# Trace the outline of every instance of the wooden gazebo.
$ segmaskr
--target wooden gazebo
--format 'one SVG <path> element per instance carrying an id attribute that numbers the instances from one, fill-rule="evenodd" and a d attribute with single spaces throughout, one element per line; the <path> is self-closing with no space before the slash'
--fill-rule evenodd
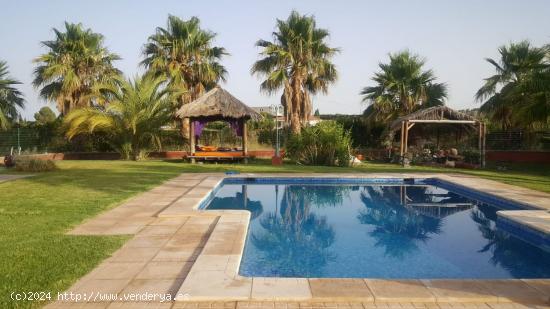
<path id="1" fill-rule="evenodd" d="M 452 109 L 446 106 L 437 106 L 420 110 L 397 119 L 390 124 L 388 138 L 393 141 L 393 138 L 398 131 L 400 132 L 400 156 L 403 157 L 408 151 L 408 139 L 411 128 L 417 124 L 440 124 L 455 125 L 463 127 L 466 131 L 477 132 L 478 138 L 478 146 L 480 153 L 480 166 L 485 167 L 485 125 L 482 121 L 478 120 L 471 116 L 461 112 Z"/>
<path id="2" fill-rule="evenodd" d="M 196 160 L 238 160 L 243 159 L 246 161 L 248 157 L 247 134 L 247 129 L 246 122 L 251 119 L 256 121 L 262 117 L 259 113 L 252 109 L 225 90 L 217 86 L 199 98 L 192 102 L 184 105 L 177 111 L 176 116 L 180 118 L 188 118 L 190 123 L 189 136 L 189 141 L 190 151 L 188 157 L 193 163 Z M 239 151 L 218 151 L 212 150 L 206 151 L 196 149 L 196 125 L 203 124 L 212 121 L 226 121 L 235 125 L 242 137 L 242 149 Z"/>

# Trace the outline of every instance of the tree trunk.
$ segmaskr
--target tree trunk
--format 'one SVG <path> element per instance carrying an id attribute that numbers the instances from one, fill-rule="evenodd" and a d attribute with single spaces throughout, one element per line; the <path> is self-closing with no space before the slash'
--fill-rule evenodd
<path id="1" fill-rule="evenodd" d="M 290 122 L 291 132 L 295 134 L 300 134 L 301 130 L 301 121 L 300 117 L 301 111 L 301 107 L 303 99 L 301 87 L 301 83 L 299 78 L 295 77 L 293 81 L 292 88 L 292 92 L 291 103 L 292 101 L 291 109 Z"/>

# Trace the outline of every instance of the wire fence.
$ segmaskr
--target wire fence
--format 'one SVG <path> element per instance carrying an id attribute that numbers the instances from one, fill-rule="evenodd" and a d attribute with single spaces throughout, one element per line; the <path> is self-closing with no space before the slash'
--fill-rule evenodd
<path id="1" fill-rule="evenodd" d="M 504 151 L 508 150 L 512 151 L 517 150 L 538 150 L 542 151 L 546 150 L 550 150 L 550 131 L 533 131 L 512 130 L 508 131 L 497 131 L 489 132 L 486 137 L 487 150 L 500 150 Z"/>
<path id="2" fill-rule="evenodd" d="M 53 145 L 52 141 L 56 134 L 53 130 L 48 131 L 35 127 L 22 127 L 20 128 L 13 128 L 7 131 L 0 131 L 0 156 L 7 154 L 43 153 L 55 151 L 67 152 L 76 151 L 97 151 L 101 152 L 108 148 L 96 146 L 102 141 L 102 137 L 97 137 L 98 141 L 93 142 L 94 147 L 81 147 L 77 144 L 68 144 L 62 148 L 57 145 Z M 550 131 L 534 131 L 511 130 L 509 131 L 493 131 L 487 133 L 486 140 L 487 150 L 510 151 L 528 150 L 541 151 L 550 151 Z M 179 136 L 176 131 L 173 140 L 181 142 Z M 172 149 L 171 145 L 168 141 L 165 148 Z M 179 149 L 182 147 L 179 145 L 173 149 Z M 356 135 L 362 130 L 357 130 Z"/>
<path id="3" fill-rule="evenodd" d="M 33 128 L 13 128 L 7 131 L 0 131 L 0 155 L 12 153 L 16 154 L 21 153 L 35 153 L 42 152 L 46 151 L 46 146 L 41 143 L 40 135 L 39 131 Z"/>

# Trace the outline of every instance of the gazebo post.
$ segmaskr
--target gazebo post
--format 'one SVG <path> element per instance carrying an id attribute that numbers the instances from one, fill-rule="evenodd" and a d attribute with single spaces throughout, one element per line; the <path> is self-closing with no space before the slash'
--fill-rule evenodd
<path id="1" fill-rule="evenodd" d="M 409 123 L 410 122 L 406 121 L 404 123 L 405 132 L 404 141 L 404 155 L 408 153 L 408 139 Z"/>
<path id="2" fill-rule="evenodd" d="M 487 135 L 487 132 L 484 130 L 488 129 L 485 127 L 485 122 L 481 122 L 483 126 L 483 136 L 482 134 L 483 140 L 482 138 L 483 142 L 481 144 L 481 148 L 483 149 L 481 152 L 481 167 L 485 167 L 485 148 L 485 139 Z"/>
<path id="3" fill-rule="evenodd" d="M 195 153 L 195 138 L 194 122 L 192 118 L 189 118 L 189 145 L 190 149 L 191 163 L 195 163 L 195 157 L 194 159 Z"/>
<path id="4" fill-rule="evenodd" d="M 479 121 L 478 123 L 479 127 L 478 141 L 479 159 L 479 163 L 482 168 L 483 166 L 483 126 L 483 122 Z"/>
<path id="5" fill-rule="evenodd" d="M 247 137 L 247 130 L 246 119 L 244 118 L 241 119 L 242 131 L 242 148 L 244 160 L 245 163 L 248 163 L 248 158 Z"/>
<path id="6" fill-rule="evenodd" d="M 402 160 L 404 153 L 404 121 L 402 121 L 401 124 L 400 144 L 400 157 Z"/>

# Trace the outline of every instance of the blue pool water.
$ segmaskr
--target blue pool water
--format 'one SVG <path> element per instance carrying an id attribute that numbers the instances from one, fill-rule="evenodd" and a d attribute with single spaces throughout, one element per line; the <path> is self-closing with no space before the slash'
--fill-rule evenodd
<path id="1" fill-rule="evenodd" d="M 329 184 L 301 183 L 279 180 L 274 183 L 240 182 L 234 180 L 223 184 L 206 204 L 207 209 L 245 209 L 251 211 L 251 220 L 239 273 L 244 276 L 291 277 L 371 278 L 478 278 L 550 278 L 550 254 L 510 235 L 496 227 L 496 208 L 437 186 L 428 184 L 378 183 Z"/>

